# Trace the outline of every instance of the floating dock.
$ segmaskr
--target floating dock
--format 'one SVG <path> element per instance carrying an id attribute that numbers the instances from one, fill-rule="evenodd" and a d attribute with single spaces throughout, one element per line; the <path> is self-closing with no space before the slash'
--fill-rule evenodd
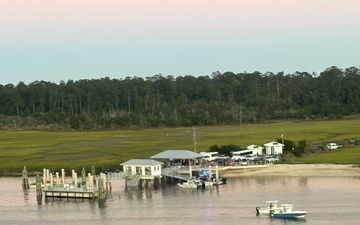
<path id="1" fill-rule="evenodd" d="M 81 182 L 78 182 L 77 173 L 72 169 L 72 180 L 69 184 L 65 182 L 65 172 L 63 168 L 60 179 L 58 171 L 56 174 L 56 178 L 50 173 L 48 169 L 43 169 L 43 177 L 37 176 L 36 179 L 36 190 L 38 199 L 42 199 L 43 195 L 45 199 L 49 198 L 88 199 L 93 199 L 97 198 L 102 199 L 106 199 L 107 193 L 111 191 L 111 182 L 107 180 L 106 174 L 102 173 L 97 177 L 94 176 L 94 170 L 92 175 L 90 172 L 86 177 L 86 173 L 83 167 Z"/>
<path id="2" fill-rule="evenodd" d="M 98 192 L 93 191 L 81 190 L 75 190 L 77 189 L 71 190 L 67 190 L 55 188 L 56 189 L 49 190 L 45 190 L 43 191 L 45 199 L 46 198 L 72 198 L 89 199 L 93 199 L 98 197 Z"/>

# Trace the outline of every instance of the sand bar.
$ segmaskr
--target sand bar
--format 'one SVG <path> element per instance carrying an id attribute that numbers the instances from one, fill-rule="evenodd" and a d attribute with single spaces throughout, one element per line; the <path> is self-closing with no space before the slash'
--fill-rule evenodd
<path id="1" fill-rule="evenodd" d="M 220 171 L 220 175 L 227 178 L 236 177 L 256 177 L 267 176 L 265 177 L 274 176 L 305 177 L 360 177 L 360 167 L 352 165 L 325 164 L 324 164 L 271 164 L 264 167 L 256 168 L 246 168 L 246 166 L 240 167 L 242 168 L 224 170 Z"/>

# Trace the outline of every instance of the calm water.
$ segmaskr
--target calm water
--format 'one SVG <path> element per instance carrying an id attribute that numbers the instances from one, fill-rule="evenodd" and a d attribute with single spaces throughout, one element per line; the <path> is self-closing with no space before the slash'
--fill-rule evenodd
<path id="1" fill-rule="evenodd" d="M 0 197 L 1 204 L 0 215 L 0 224 L 95 224 L 120 224 L 133 225 L 144 224 L 148 225 L 153 224 L 161 225 L 208 224 L 296 224 L 327 225 L 336 224 L 349 225 L 358 224 L 360 220 L 360 178 L 337 178 L 243 178 L 229 179 L 226 185 L 204 190 L 187 190 L 181 189 L 175 185 L 166 185 L 156 190 L 125 190 L 124 180 L 112 180 L 112 193 L 105 201 L 73 200 L 42 200 L 41 205 L 37 202 L 35 190 L 22 191 L 21 178 L 1 178 Z M 256 216 L 255 206 L 266 206 L 265 200 L 278 200 L 282 203 L 293 203 L 296 210 L 306 210 L 308 213 L 304 220 L 271 219 L 266 216 Z"/>

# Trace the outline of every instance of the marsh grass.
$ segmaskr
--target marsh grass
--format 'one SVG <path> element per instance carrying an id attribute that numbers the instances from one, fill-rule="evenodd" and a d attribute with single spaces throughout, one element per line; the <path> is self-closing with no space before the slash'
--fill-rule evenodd
<path id="1" fill-rule="evenodd" d="M 24 165 L 31 171 L 40 171 L 44 168 L 50 168 L 57 172 L 63 168 L 67 170 L 80 170 L 84 167 L 88 172 L 93 164 L 100 171 L 115 170 L 120 168 L 119 164 L 128 160 L 138 158 L 147 158 L 164 150 L 179 149 L 194 151 L 195 146 L 197 152 L 206 151 L 213 145 L 221 146 L 231 144 L 239 145 L 243 148 L 251 144 L 262 145 L 269 142 L 276 141 L 283 132 L 284 138 L 296 142 L 300 140 L 306 140 L 308 144 L 325 144 L 329 142 L 340 142 L 349 138 L 355 139 L 360 138 L 360 120 L 343 120 L 341 121 L 301 122 L 282 122 L 271 124 L 244 124 L 240 129 L 240 126 L 212 126 L 195 128 L 195 140 L 193 128 L 186 127 L 111 131 L 87 132 L 75 132 L 7 131 L 0 132 L 0 173 L 5 174 L 21 172 Z M 360 150 L 358 146 L 346 146 L 339 150 L 307 155 L 298 159 L 297 162 L 308 163 L 325 163 L 360 164 Z"/>

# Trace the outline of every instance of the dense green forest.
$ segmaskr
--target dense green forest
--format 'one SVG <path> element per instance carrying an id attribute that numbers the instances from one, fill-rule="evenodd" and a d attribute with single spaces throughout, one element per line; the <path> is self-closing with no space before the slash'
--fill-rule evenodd
<path id="1" fill-rule="evenodd" d="M 341 118 L 346 115 L 358 114 L 360 109 L 360 73 L 359 68 L 353 67 L 343 69 L 333 66 L 318 74 L 305 72 L 298 72 L 290 74 L 268 72 L 264 74 L 257 72 L 249 73 L 215 72 L 210 76 L 164 76 L 160 74 L 145 78 L 135 77 L 127 77 L 123 79 L 113 79 L 107 78 L 61 82 L 58 84 L 45 81 L 35 81 L 27 85 L 22 82 L 15 84 L 0 85 L 0 126 L 4 128 L 45 127 L 56 130 L 96 130 L 147 127 L 209 125 L 249 123 L 266 122 L 271 120 Z"/>

